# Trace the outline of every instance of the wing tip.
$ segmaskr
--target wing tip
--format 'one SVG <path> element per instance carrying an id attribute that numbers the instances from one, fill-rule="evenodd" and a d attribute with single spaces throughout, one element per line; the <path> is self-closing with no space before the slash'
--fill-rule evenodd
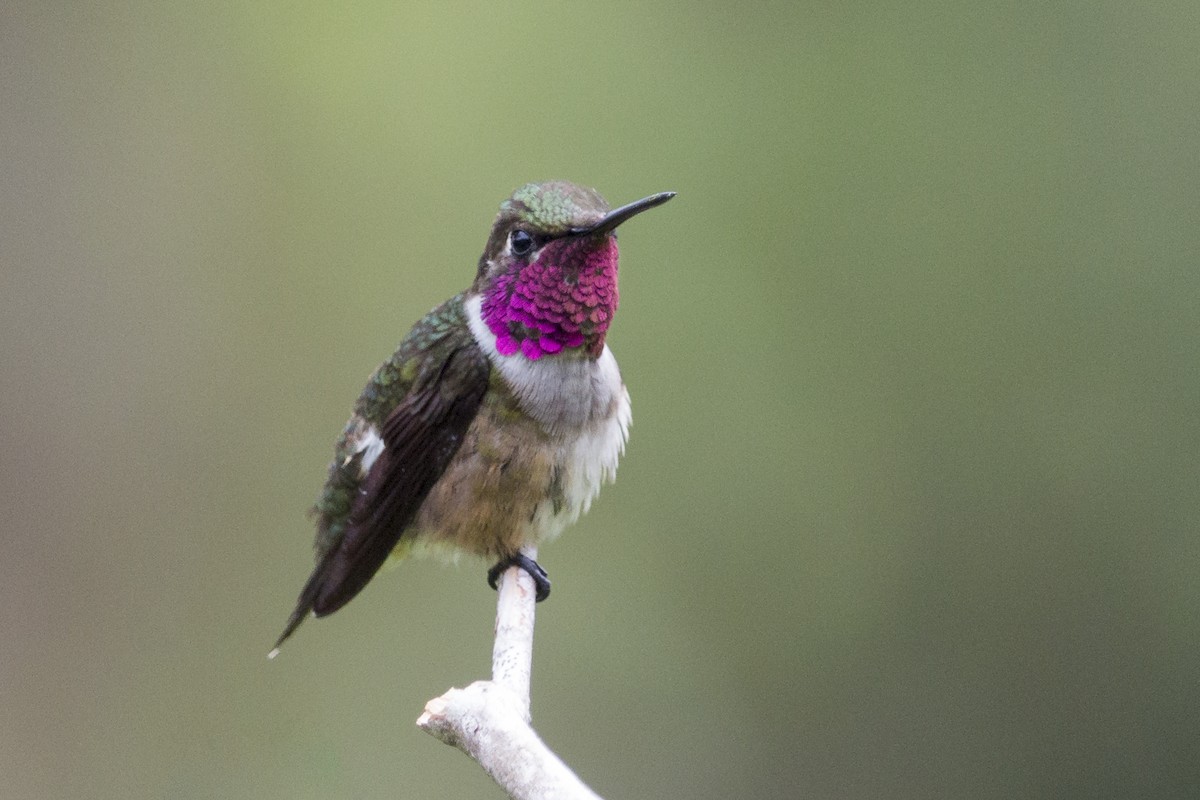
<path id="1" fill-rule="evenodd" d="M 267 655 L 268 660 L 274 660 L 279 654 L 282 646 L 291 636 L 309 614 L 312 613 L 312 607 L 310 603 L 301 602 L 289 618 L 287 624 L 271 650 Z"/>

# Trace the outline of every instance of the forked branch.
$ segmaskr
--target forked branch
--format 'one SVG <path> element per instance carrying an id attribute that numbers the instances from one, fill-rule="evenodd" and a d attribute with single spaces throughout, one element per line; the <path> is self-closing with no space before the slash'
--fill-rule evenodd
<path id="1" fill-rule="evenodd" d="M 442 696 L 429 701 L 417 722 L 418 727 L 472 757 L 513 800 L 601 800 L 543 742 L 530 725 L 530 689 L 536 589 L 532 578 L 522 569 L 515 567 L 506 570 L 499 583 L 492 681 L 478 681 L 462 689 L 451 689 Z M 525 550 L 529 558 L 536 558 L 536 549 Z"/>

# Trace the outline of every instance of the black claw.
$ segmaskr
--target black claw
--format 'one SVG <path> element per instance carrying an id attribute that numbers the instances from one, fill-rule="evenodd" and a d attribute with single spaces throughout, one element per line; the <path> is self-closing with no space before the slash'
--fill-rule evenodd
<path id="1" fill-rule="evenodd" d="M 522 553 L 518 552 L 517 554 L 502 560 L 489 569 L 487 576 L 489 586 L 493 589 L 497 589 L 499 577 L 510 567 L 517 566 L 524 570 L 534 581 L 536 590 L 535 597 L 537 602 L 542 602 L 549 596 L 551 587 L 550 581 L 546 572 L 537 562 Z"/>

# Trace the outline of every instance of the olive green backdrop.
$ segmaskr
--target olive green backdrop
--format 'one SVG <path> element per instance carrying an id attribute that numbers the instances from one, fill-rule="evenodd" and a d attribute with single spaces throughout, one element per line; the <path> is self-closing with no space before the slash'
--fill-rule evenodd
<path id="1" fill-rule="evenodd" d="M 614 204 L 669 189 L 679 198 L 623 228 L 622 303 L 610 339 L 634 398 L 634 431 L 619 479 L 578 527 L 541 552 L 556 594 L 538 613 L 533 712 L 538 730 L 599 793 L 612 798 L 844 798 L 1179 797 L 1195 791 L 1200 745 L 1200 11 L 1194 1 L 1147 3 L 778 3 L 774 4 L 10 3 L 0 13 L 0 796 L 19 798 L 498 798 L 476 765 L 413 727 L 426 699 L 488 674 L 494 601 L 479 564 L 410 563 L 383 575 L 343 613 L 303 628 L 275 663 L 264 659 L 311 564 L 309 506 L 340 428 L 365 378 L 421 314 L 468 283 L 498 202 L 524 181 L 560 176 L 598 187 Z"/>

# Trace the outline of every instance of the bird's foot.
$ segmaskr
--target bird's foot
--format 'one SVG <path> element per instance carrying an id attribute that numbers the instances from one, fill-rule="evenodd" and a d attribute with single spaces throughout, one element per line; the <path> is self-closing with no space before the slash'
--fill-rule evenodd
<path id="1" fill-rule="evenodd" d="M 488 583 L 493 589 L 497 589 L 499 577 L 510 567 L 515 566 L 522 568 L 533 580 L 536 588 L 536 602 L 541 602 L 549 596 L 551 586 L 550 581 L 545 570 L 534 560 L 519 552 L 514 555 L 500 561 L 488 570 L 487 577 Z"/>

